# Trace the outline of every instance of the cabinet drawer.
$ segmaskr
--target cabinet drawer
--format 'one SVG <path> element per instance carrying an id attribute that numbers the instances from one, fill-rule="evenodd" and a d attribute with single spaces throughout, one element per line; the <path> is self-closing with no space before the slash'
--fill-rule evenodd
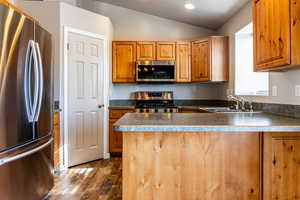
<path id="1" fill-rule="evenodd" d="M 120 118 L 127 113 L 133 113 L 134 111 L 135 110 L 131 110 L 127 109 L 129 110 L 110 110 L 110 119 L 118 119 Z"/>

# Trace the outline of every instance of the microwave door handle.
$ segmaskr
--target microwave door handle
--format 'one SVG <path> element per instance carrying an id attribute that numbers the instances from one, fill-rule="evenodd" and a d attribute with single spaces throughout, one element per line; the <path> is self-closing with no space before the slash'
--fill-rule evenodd
<path id="1" fill-rule="evenodd" d="M 39 80 L 39 85 L 38 96 L 37 109 L 34 117 L 34 121 L 37 122 L 39 117 L 41 108 L 43 93 L 44 82 L 43 77 L 43 66 L 41 54 L 39 44 L 37 43 L 35 43 L 36 51 L 37 55 L 39 74 L 38 72 Z"/>

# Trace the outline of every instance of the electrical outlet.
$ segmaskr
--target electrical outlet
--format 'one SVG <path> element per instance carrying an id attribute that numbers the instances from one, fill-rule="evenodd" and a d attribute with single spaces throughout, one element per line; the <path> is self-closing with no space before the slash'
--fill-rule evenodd
<path id="1" fill-rule="evenodd" d="M 296 85 L 295 88 L 295 95 L 296 97 L 300 97 L 300 85 Z"/>
<path id="2" fill-rule="evenodd" d="M 278 90 L 277 86 L 273 86 L 272 89 L 272 96 L 274 96 L 274 97 L 278 96 Z"/>

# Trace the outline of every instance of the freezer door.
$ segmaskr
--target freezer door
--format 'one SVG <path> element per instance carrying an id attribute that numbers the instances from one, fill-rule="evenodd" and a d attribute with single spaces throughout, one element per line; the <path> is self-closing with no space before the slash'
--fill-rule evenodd
<path id="1" fill-rule="evenodd" d="M 40 141 L 37 141 L 1 155 L 0 160 L 0 199 L 7 200 L 40 200 L 45 198 L 48 194 L 54 184 L 53 176 L 52 151 L 53 145 L 51 136 Z"/>
<path id="2" fill-rule="evenodd" d="M 37 126 L 36 131 L 36 135 L 38 138 L 50 133 L 52 129 L 53 111 L 53 97 L 52 76 L 53 72 L 52 67 L 52 45 L 51 34 L 49 33 L 40 26 L 36 24 L 35 27 L 35 40 L 37 47 L 37 53 L 39 58 L 41 58 L 41 68 L 42 76 L 41 78 L 42 82 L 41 87 L 42 85 L 41 98 L 41 107 L 37 111 L 36 116 L 37 121 L 36 126 Z"/>
<path id="3" fill-rule="evenodd" d="M 5 5 L 0 3 L 0 152 L 6 151 L 6 150 L 16 146 L 21 145 L 33 140 L 32 125 L 27 119 L 26 114 L 26 110 L 24 96 L 24 73 L 27 48 L 29 41 L 34 39 L 34 23 Z"/>

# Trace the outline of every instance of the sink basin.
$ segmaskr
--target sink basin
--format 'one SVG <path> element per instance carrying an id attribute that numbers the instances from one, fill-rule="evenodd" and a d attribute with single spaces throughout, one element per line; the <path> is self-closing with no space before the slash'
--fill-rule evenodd
<path id="1" fill-rule="evenodd" d="M 201 109 L 206 110 L 211 112 L 224 113 L 259 113 L 261 112 L 253 111 L 254 112 L 247 111 L 243 111 L 239 110 L 231 109 L 227 107 L 205 107 L 207 108 L 203 108 Z"/>

